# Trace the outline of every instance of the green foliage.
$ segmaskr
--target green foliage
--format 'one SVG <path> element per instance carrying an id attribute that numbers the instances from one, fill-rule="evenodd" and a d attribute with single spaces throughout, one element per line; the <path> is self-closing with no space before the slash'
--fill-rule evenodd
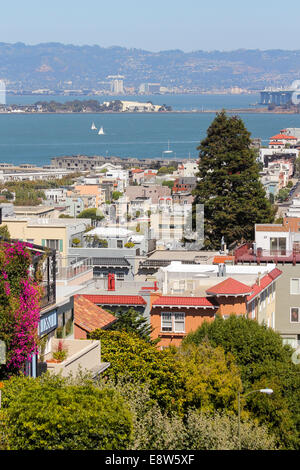
<path id="1" fill-rule="evenodd" d="M 6 200 L 8 200 L 9 201 L 14 199 L 14 196 L 12 192 L 5 190 L 0 193 L 2 194 L 0 195 L 5 196 Z"/>
<path id="2" fill-rule="evenodd" d="M 88 208 L 90 209 L 85 209 L 76 217 L 81 218 L 86 218 L 94 220 L 101 221 L 104 217 L 104 215 L 100 213 L 100 212 L 98 209 L 94 208 Z"/>
<path id="3" fill-rule="evenodd" d="M 121 192 L 117 191 L 113 191 L 112 194 L 112 198 L 113 200 L 117 200 L 124 194 Z"/>
<path id="4" fill-rule="evenodd" d="M 69 219 L 73 218 L 73 217 L 67 214 L 61 214 L 60 213 L 59 218 L 69 218 Z"/>
<path id="5" fill-rule="evenodd" d="M 100 387 L 115 388 L 122 396 L 130 408 L 133 418 L 134 435 L 131 449 L 136 450 L 203 450 L 231 450 L 238 449 L 238 425 L 236 416 L 223 413 L 202 413 L 193 409 L 189 409 L 183 418 L 173 412 L 168 414 L 161 410 L 156 400 L 151 398 L 148 386 L 133 382 L 124 377 L 118 377 L 116 385 L 109 380 L 106 384 L 100 383 Z M 275 439 L 268 432 L 266 427 L 257 425 L 253 420 L 248 419 L 241 423 L 241 435 L 242 449 L 261 450 L 275 449 Z"/>
<path id="6" fill-rule="evenodd" d="M 157 174 L 160 175 L 168 174 L 172 174 L 175 170 L 176 172 L 176 168 L 173 166 L 165 167 L 167 166 L 164 166 L 160 167 Z"/>
<path id="7" fill-rule="evenodd" d="M 223 413 L 216 413 L 212 415 L 203 414 L 196 411 L 191 411 L 188 415 L 186 423 L 187 434 L 186 441 L 186 448 L 190 450 L 239 450 L 238 435 L 238 421 L 237 417 Z M 241 450 L 270 450 L 276 448 L 276 442 L 273 436 L 271 436 L 266 426 L 260 426 L 252 420 L 246 420 L 241 422 Z"/>
<path id="8" fill-rule="evenodd" d="M 5 240 L 10 240 L 10 235 L 7 225 L 1 225 L 0 228 L 0 237 Z"/>
<path id="9" fill-rule="evenodd" d="M 216 117 L 208 129 L 207 135 L 198 148 L 199 152 L 199 180 L 194 191 L 196 204 L 204 204 L 205 247 L 211 249 L 218 249 L 223 235 L 227 244 L 243 239 L 248 240 L 253 240 L 255 223 L 268 223 L 273 221 L 274 215 L 270 202 L 267 198 L 263 187 L 259 179 L 259 169 L 256 161 L 255 152 L 251 147 L 250 133 L 246 129 L 242 120 L 235 116 L 229 118 L 223 110 Z"/>
<path id="10" fill-rule="evenodd" d="M 288 199 L 290 190 L 286 188 L 281 188 L 278 192 L 276 198 L 279 202 L 283 202 Z"/>
<path id="11" fill-rule="evenodd" d="M 180 347 L 176 356 L 182 365 L 186 391 L 185 398 L 185 406 L 193 406 L 202 411 L 212 411 L 215 409 L 222 409 L 231 410 L 236 408 L 236 402 L 237 392 L 242 388 L 239 369 L 235 364 L 233 355 L 231 353 L 225 354 L 222 347 L 213 348 L 209 343 L 205 341 L 198 346 L 192 343 L 188 343 Z"/>
<path id="12" fill-rule="evenodd" d="M 162 186 L 166 186 L 170 188 L 171 192 L 172 190 L 174 185 L 174 181 L 166 180 L 162 182 Z"/>
<path id="13" fill-rule="evenodd" d="M 80 245 L 81 241 L 79 238 L 74 238 L 73 240 L 72 238 L 72 243 L 75 247 L 79 245 Z"/>
<path id="14" fill-rule="evenodd" d="M 117 320 L 109 329 L 116 331 L 124 331 L 128 333 L 132 333 L 137 335 L 141 338 L 147 341 L 150 341 L 151 328 L 147 320 L 142 313 L 136 310 L 132 306 L 128 309 L 122 309 L 112 313 L 116 316 Z"/>
<path id="15" fill-rule="evenodd" d="M 134 248 L 135 244 L 132 242 L 128 242 L 126 243 L 125 243 L 124 247 L 129 248 Z"/>
<path id="16" fill-rule="evenodd" d="M 263 388 L 271 388 L 275 391 L 270 397 L 256 392 L 248 396 L 243 407 L 248 410 L 263 423 L 267 425 L 277 437 L 278 442 L 286 448 L 299 448 L 300 440 L 299 432 L 300 426 L 300 366 L 292 363 L 291 358 L 293 350 L 288 346 L 283 344 L 280 335 L 264 325 L 260 325 L 255 321 L 231 315 L 226 321 L 219 317 L 212 323 L 205 323 L 196 331 L 188 335 L 184 340 L 184 344 L 194 344 L 199 345 L 204 339 L 208 339 L 213 347 L 222 346 L 226 353 L 232 353 L 240 369 L 243 385 L 246 392 Z"/>
<path id="17" fill-rule="evenodd" d="M 40 449 L 57 450 L 102 450 L 125 449 L 129 446 L 132 436 L 132 416 L 119 394 L 114 390 L 108 388 L 100 390 L 90 384 L 78 385 L 68 385 L 67 380 L 54 376 L 47 376 L 42 379 L 30 379 L 16 378 L 6 383 L 3 395 L 5 396 L 7 389 L 9 397 L 3 400 L 7 422 L 7 436 L 10 449 L 15 450 L 36 450 Z"/>
<path id="18" fill-rule="evenodd" d="M 96 330 L 89 335 L 91 339 L 101 339 L 101 349 L 102 361 L 111 363 L 111 365 L 107 370 L 107 374 L 115 383 L 121 374 L 127 374 L 134 381 L 149 384 L 149 391 L 151 398 L 156 399 L 161 407 L 169 410 L 174 409 L 181 410 L 184 398 L 184 382 L 181 367 L 178 361 L 176 361 L 173 354 L 168 350 L 161 351 L 157 350 L 155 346 L 141 339 L 136 335 L 126 333 L 126 332 L 100 330 Z"/>
<path id="19" fill-rule="evenodd" d="M 289 180 L 286 186 L 288 188 L 292 188 L 293 187 L 293 183 L 290 179 L 290 182 Z"/>

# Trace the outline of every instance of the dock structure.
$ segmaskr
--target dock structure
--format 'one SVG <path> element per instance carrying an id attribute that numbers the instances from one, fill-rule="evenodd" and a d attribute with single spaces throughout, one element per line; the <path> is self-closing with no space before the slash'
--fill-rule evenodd
<path id="1" fill-rule="evenodd" d="M 300 104 L 300 80 L 295 80 L 290 87 L 284 88 L 267 88 L 259 93 L 261 94 L 260 104 L 267 105 L 283 106 L 284 105 L 296 105 Z"/>

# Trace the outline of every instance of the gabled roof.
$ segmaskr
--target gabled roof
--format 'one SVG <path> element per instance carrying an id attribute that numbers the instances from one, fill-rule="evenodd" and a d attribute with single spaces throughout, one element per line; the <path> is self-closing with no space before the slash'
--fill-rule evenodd
<path id="1" fill-rule="evenodd" d="M 203 307 L 218 308 L 219 306 L 214 305 L 210 300 L 205 297 L 192 297 L 172 296 L 161 296 L 155 300 L 152 305 L 155 306 L 180 306 L 199 307 Z"/>
<path id="2" fill-rule="evenodd" d="M 265 275 L 260 281 L 259 285 L 255 283 L 252 287 L 252 294 L 247 297 L 247 301 L 249 302 L 250 301 L 254 298 L 267 287 L 276 279 L 282 274 L 282 271 L 277 268 L 274 268 L 271 272 Z"/>
<path id="3" fill-rule="evenodd" d="M 144 300 L 142 296 L 136 295 L 101 295 L 83 294 L 83 298 L 84 297 L 92 302 L 92 303 L 100 305 L 146 305 L 146 301 Z"/>
<path id="4" fill-rule="evenodd" d="M 294 136 L 291 136 L 283 134 L 278 134 L 270 138 L 270 140 L 274 140 L 276 139 L 283 140 L 281 139 L 286 140 L 296 140 L 298 139 Z"/>
<path id="5" fill-rule="evenodd" d="M 82 295 L 74 295 L 74 323 L 85 331 L 90 332 L 96 329 L 102 328 L 106 328 L 116 321 L 117 318 L 100 307 L 96 305 Z"/>
<path id="6" fill-rule="evenodd" d="M 227 278 L 227 279 L 206 290 L 206 293 L 210 295 L 234 295 L 232 296 L 241 295 L 250 295 L 252 291 L 252 288 L 232 278 Z"/>

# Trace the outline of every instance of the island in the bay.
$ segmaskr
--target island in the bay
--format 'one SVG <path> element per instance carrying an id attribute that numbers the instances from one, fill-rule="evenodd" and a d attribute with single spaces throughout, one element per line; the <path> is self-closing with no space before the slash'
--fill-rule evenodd
<path id="1" fill-rule="evenodd" d="M 0 112 L 5 113 L 106 113 L 111 112 L 111 113 L 134 112 L 168 112 L 172 111 L 172 107 L 164 104 L 162 105 L 154 105 L 151 101 L 143 102 L 132 101 L 114 100 L 101 103 L 97 100 L 74 100 L 72 101 L 63 102 L 51 101 L 39 101 L 33 104 L 19 105 L 14 104 L 8 105 L 0 105 Z"/>

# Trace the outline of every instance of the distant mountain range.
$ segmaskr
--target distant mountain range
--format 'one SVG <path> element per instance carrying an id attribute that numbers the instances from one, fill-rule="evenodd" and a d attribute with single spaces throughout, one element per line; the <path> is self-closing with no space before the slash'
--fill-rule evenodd
<path id="1" fill-rule="evenodd" d="M 80 46 L 49 43 L 34 45 L 0 43 L 0 79 L 9 80 L 7 88 L 13 90 L 22 90 L 49 89 L 53 90 L 74 89 L 94 90 L 108 87 L 108 75 L 124 74 L 124 86 L 129 87 L 138 87 L 141 83 L 157 82 L 166 87 L 179 87 L 190 90 L 199 90 L 227 89 L 235 86 L 251 90 L 258 90 L 268 86 L 285 86 L 300 78 L 300 51 L 270 50 L 246 50 L 242 49 L 228 52 L 216 51 L 207 52 L 203 51 L 186 52 L 175 50 L 156 52 L 118 47 Z"/>

